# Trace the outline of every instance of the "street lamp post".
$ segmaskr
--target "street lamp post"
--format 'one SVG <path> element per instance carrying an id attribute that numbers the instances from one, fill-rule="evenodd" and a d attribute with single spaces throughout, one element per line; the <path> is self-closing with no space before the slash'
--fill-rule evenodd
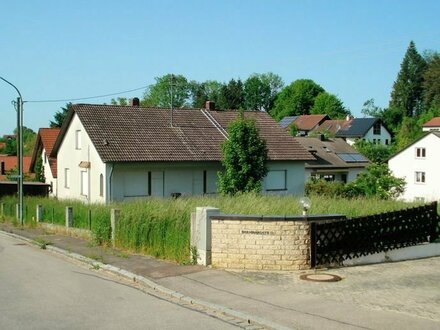
<path id="1" fill-rule="evenodd" d="M 0 76 L 1 81 L 2 80 L 14 88 L 17 92 L 19 96 L 16 101 L 17 121 L 17 136 L 16 140 L 17 144 L 17 156 L 18 174 L 17 179 L 18 201 L 18 220 L 21 225 L 23 225 L 23 178 L 24 180 L 23 171 L 23 104 L 24 102 L 20 92 L 17 87 L 7 80 Z"/>

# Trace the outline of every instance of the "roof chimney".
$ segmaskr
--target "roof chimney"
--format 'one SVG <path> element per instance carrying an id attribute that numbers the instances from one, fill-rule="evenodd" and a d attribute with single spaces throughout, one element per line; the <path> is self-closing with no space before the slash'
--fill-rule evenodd
<path id="1" fill-rule="evenodd" d="M 129 105 L 135 107 L 139 107 L 140 103 L 140 102 L 139 98 L 135 97 L 129 100 Z"/>
<path id="2" fill-rule="evenodd" d="M 205 104 L 205 109 L 210 110 L 215 110 L 215 102 L 213 101 L 206 101 Z"/>

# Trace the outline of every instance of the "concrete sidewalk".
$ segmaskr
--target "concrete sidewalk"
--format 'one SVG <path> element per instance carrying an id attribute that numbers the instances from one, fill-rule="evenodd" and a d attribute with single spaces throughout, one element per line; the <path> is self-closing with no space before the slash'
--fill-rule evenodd
<path id="1" fill-rule="evenodd" d="M 172 293 L 176 296 L 189 297 L 198 303 L 205 304 L 207 308 L 214 308 L 273 328 L 320 329 L 440 329 L 440 257 L 402 262 L 324 270 L 317 273 L 328 273 L 340 276 L 342 280 L 338 282 L 312 282 L 299 279 L 300 274 L 314 273 L 314 271 L 290 272 L 271 272 L 227 271 L 207 268 L 199 266 L 183 266 L 145 256 L 135 255 L 128 255 L 112 249 L 93 246 L 87 241 L 59 235 L 51 235 L 40 229 L 20 229 L 7 224 L 0 224 L 1 230 L 19 235 L 33 240 L 49 242 L 69 255 L 73 252 L 143 277 L 149 285 L 158 285 L 166 292 Z"/>

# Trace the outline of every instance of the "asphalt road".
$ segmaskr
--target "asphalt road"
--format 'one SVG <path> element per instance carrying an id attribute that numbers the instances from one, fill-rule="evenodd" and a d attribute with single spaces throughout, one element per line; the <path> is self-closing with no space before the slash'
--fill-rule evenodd
<path id="1" fill-rule="evenodd" d="M 237 327 L 218 318 L 187 308 L 168 300 L 159 298 L 120 281 L 115 278 L 97 271 L 73 264 L 44 250 L 26 244 L 19 240 L 0 234 L 0 329 L 231 329 Z"/>

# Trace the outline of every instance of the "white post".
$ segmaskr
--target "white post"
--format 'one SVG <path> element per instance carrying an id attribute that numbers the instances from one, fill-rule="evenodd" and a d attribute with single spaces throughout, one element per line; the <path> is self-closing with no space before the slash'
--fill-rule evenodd
<path id="1" fill-rule="evenodd" d="M 65 223 L 67 228 L 73 227 L 73 207 L 66 206 L 65 219 Z"/>
<path id="2" fill-rule="evenodd" d="M 43 209 L 42 205 L 38 204 L 36 207 L 36 220 L 37 222 L 41 222 L 42 220 Z"/>
<path id="3" fill-rule="evenodd" d="M 119 219 L 120 211 L 119 209 L 111 209 L 111 240 L 113 248 L 115 245 L 115 232 L 117 223 Z"/>
<path id="4" fill-rule="evenodd" d="M 197 207 L 195 221 L 190 222 L 192 226 L 191 230 L 191 234 L 196 237 L 191 237 L 191 241 L 194 245 L 196 249 L 197 253 L 197 263 L 206 266 L 211 264 L 211 224 L 210 217 L 214 215 L 218 215 L 221 211 L 217 208 L 211 207 Z"/>

